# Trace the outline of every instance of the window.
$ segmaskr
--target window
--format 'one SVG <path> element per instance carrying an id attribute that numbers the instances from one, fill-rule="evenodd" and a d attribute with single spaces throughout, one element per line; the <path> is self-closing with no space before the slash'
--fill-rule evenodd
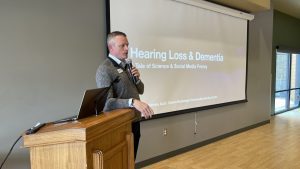
<path id="1" fill-rule="evenodd" d="M 289 53 L 279 52 L 277 50 L 276 55 L 276 77 L 275 98 L 275 114 L 290 110 L 299 107 L 300 95 L 300 54 Z"/>

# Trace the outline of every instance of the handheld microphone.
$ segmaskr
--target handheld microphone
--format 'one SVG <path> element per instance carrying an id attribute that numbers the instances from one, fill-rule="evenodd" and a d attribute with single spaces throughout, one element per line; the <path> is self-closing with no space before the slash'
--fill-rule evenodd
<path id="1" fill-rule="evenodd" d="M 126 67 L 128 74 L 129 72 L 130 77 L 134 84 L 136 84 L 139 79 L 137 78 L 139 77 L 134 76 L 131 72 L 133 65 L 132 64 L 132 60 L 130 59 L 126 59 L 125 62 L 127 66 L 127 69 Z"/>
<path id="2" fill-rule="evenodd" d="M 46 123 L 42 123 L 38 122 L 36 125 L 27 130 L 26 130 L 25 134 L 27 135 L 36 133 L 39 129 L 46 125 Z"/>

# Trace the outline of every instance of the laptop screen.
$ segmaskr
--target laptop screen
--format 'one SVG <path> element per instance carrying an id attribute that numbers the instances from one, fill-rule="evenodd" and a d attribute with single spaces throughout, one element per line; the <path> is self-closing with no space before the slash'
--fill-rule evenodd
<path id="1" fill-rule="evenodd" d="M 109 88 L 109 87 L 105 88 L 101 88 L 93 89 L 86 90 L 84 94 L 79 112 L 77 118 L 77 120 L 80 119 L 90 116 L 95 115 L 97 115 L 101 113 L 105 105 Z"/>

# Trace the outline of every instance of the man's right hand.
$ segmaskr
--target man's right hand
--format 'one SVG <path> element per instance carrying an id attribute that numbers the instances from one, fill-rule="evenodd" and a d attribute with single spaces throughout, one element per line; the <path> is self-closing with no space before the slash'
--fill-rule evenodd
<path id="1" fill-rule="evenodd" d="M 154 113 L 152 109 L 148 104 L 136 99 L 133 99 L 133 104 L 134 108 L 135 108 L 142 113 L 142 114 L 146 119 L 151 118 Z"/>

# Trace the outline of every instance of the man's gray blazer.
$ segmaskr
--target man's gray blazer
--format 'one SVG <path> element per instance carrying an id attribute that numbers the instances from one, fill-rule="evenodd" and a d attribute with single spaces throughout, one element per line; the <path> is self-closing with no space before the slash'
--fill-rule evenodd
<path id="1" fill-rule="evenodd" d="M 115 109 L 122 108 L 126 108 L 130 107 L 129 103 L 129 99 L 133 98 L 136 99 L 140 99 L 139 94 L 143 94 L 144 90 L 144 85 L 142 81 L 141 80 L 138 84 L 134 84 L 131 80 L 124 67 L 123 67 L 119 65 L 113 60 L 109 58 L 107 58 L 98 68 L 96 74 L 96 79 L 97 87 L 100 88 L 112 86 L 110 90 L 109 91 L 107 100 L 103 111 L 109 111 Z"/>

